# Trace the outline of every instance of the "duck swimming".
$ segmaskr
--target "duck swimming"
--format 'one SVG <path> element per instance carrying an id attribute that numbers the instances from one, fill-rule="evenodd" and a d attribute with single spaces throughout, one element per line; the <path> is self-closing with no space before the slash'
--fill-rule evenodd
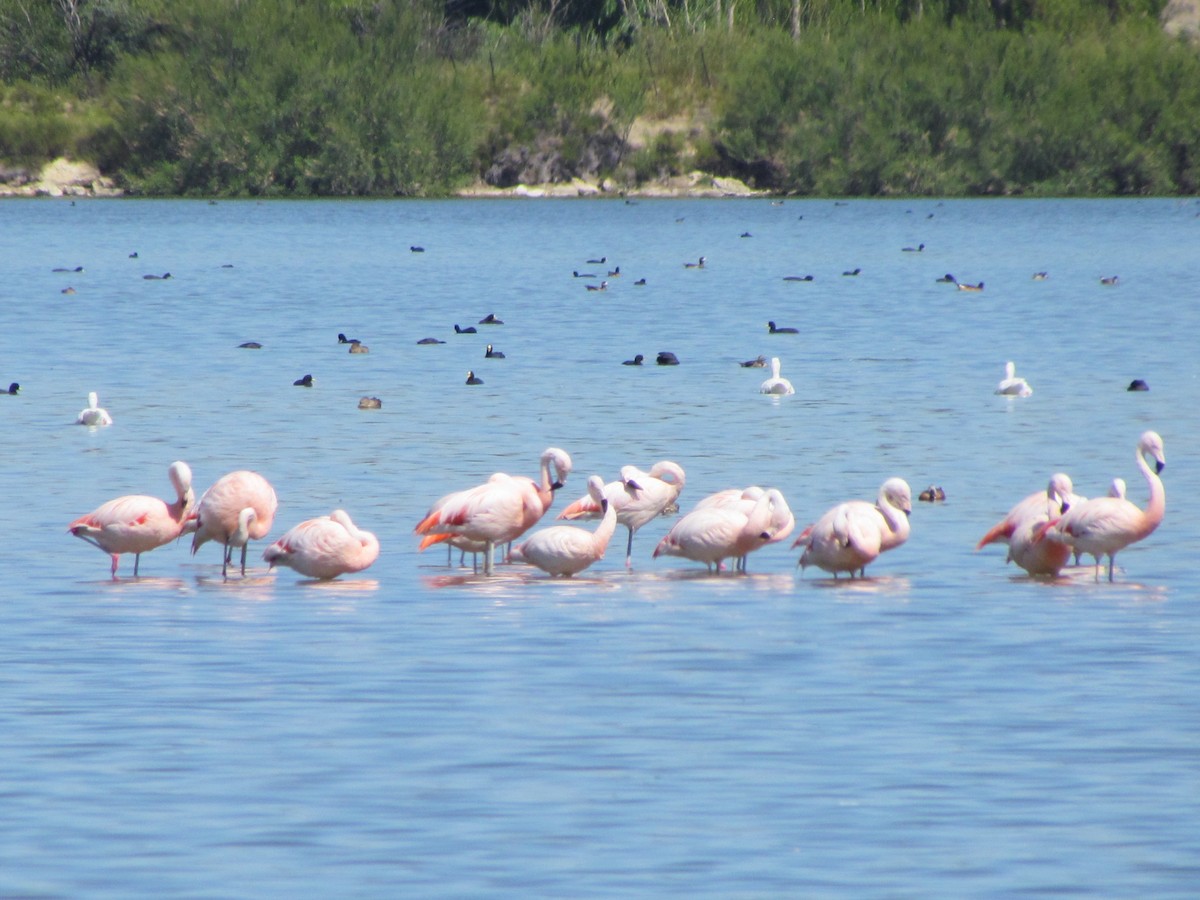
<path id="1" fill-rule="evenodd" d="M 468 371 L 467 378 L 465 384 L 468 385 L 481 385 L 484 383 L 482 379 L 476 376 L 473 371 Z"/>
<path id="2" fill-rule="evenodd" d="M 490 313 L 478 322 L 478 324 L 489 325 L 502 325 L 505 323 L 497 317 L 494 313 Z"/>
<path id="3" fill-rule="evenodd" d="M 507 357 L 503 352 L 494 350 L 493 345 L 489 344 L 486 347 L 485 358 L 494 359 L 503 359 Z"/>
<path id="4" fill-rule="evenodd" d="M 770 334 L 799 334 L 798 329 L 794 327 L 778 327 L 774 321 L 768 321 L 768 330 Z"/>
<path id="5" fill-rule="evenodd" d="M 656 363 L 661 366 L 672 366 L 679 365 L 679 361 L 677 357 L 673 352 L 667 351 L 662 351 L 657 354 Z"/>
<path id="6" fill-rule="evenodd" d="M 113 421 L 109 413 L 105 409 L 98 407 L 98 396 L 96 392 L 89 392 L 88 397 L 88 406 L 79 413 L 75 423 L 91 427 L 100 427 L 112 425 Z"/>
<path id="7" fill-rule="evenodd" d="M 313 387 L 314 381 L 312 374 L 306 374 L 292 383 L 295 386 Z"/>
<path id="8" fill-rule="evenodd" d="M 761 383 L 759 393 L 775 395 L 790 395 L 796 393 L 790 381 L 780 376 L 781 362 L 778 357 L 772 357 L 771 363 L 772 376 Z"/>
<path id="9" fill-rule="evenodd" d="M 999 382 L 994 394 L 1001 395 L 1023 397 L 1029 397 L 1033 391 L 1025 379 L 1015 375 L 1015 364 L 1010 361 L 1005 363 L 1005 378 Z"/>
<path id="10" fill-rule="evenodd" d="M 456 324 L 455 324 L 454 328 L 456 334 L 473 334 L 477 333 L 477 329 L 473 326 L 468 326 L 467 328 L 463 328 Z"/>

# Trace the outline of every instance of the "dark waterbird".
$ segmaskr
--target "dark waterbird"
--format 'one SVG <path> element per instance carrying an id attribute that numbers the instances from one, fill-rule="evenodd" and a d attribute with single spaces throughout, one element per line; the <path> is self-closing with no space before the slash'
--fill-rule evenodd
<path id="1" fill-rule="evenodd" d="M 314 380 L 312 374 L 307 374 L 302 377 L 294 381 L 292 385 L 297 386 L 312 387 L 314 384 Z"/>
<path id="2" fill-rule="evenodd" d="M 468 371 L 467 378 L 465 384 L 468 385 L 481 385 L 484 383 L 482 379 L 476 376 L 473 371 Z"/>
<path id="3" fill-rule="evenodd" d="M 338 333 L 337 337 L 339 344 L 358 344 L 362 342 L 358 339 L 351 339 L 347 337 L 344 333 Z"/>
<path id="4" fill-rule="evenodd" d="M 1148 383 L 1144 380 L 1140 379 L 1133 379 L 1127 389 L 1127 391 L 1134 392 L 1142 392 L 1150 390 Z"/>
<path id="5" fill-rule="evenodd" d="M 7 389 L 0 392 L 1 393 L 9 395 L 17 395 L 20 390 L 20 383 L 14 382 L 9 385 Z"/>
<path id="6" fill-rule="evenodd" d="M 644 355 L 638 354 L 632 359 L 623 361 L 622 365 L 629 366 L 639 366 L 643 365 Z"/>
<path id="7" fill-rule="evenodd" d="M 456 334 L 473 334 L 477 333 L 477 329 L 473 326 L 468 326 L 467 328 L 463 328 L 456 324 L 455 324 L 454 328 Z"/>
<path id="8" fill-rule="evenodd" d="M 245 349 L 261 349 L 263 345 L 259 342 L 255 341 L 249 341 L 238 344 L 238 348 Z"/>
<path id="9" fill-rule="evenodd" d="M 762 355 L 758 355 L 755 359 L 744 361 L 739 364 L 741 367 L 752 368 L 764 368 L 767 363 L 766 357 Z"/>
<path id="10" fill-rule="evenodd" d="M 154 274 L 146 274 L 142 276 L 144 280 L 168 280 L 172 278 L 171 273 L 167 272 L 160 275 Z"/>
<path id="11" fill-rule="evenodd" d="M 501 351 L 495 350 L 491 344 L 488 344 L 485 352 L 485 358 L 494 359 L 503 359 L 507 356 Z"/>
<path id="12" fill-rule="evenodd" d="M 667 351 L 660 351 L 657 355 L 656 361 L 657 365 L 664 366 L 672 366 L 679 365 L 679 361 L 677 357 L 673 352 Z"/>
<path id="13" fill-rule="evenodd" d="M 418 340 L 417 345 L 430 345 L 443 344 L 446 342 L 433 337 L 428 337 Z"/>
<path id="14" fill-rule="evenodd" d="M 502 325 L 505 323 L 492 312 L 480 320 L 478 324 L 491 325 Z"/>
<path id="15" fill-rule="evenodd" d="M 768 321 L 768 329 L 770 334 L 798 334 L 799 332 L 797 328 L 793 327 L 778 327 L 774 321 Z"/>

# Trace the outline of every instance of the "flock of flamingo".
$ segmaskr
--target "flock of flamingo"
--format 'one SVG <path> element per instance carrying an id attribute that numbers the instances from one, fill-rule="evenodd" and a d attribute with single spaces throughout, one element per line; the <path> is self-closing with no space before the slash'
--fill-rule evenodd
<path id="1" fill-rule="evenodd" d="M 634 534 L 655 518 L 675 514 L 686 479 L 681 465 L 661 460 L 647 472 L 630 465 L 622 468 L 618 479 L 607 483 L 597 474 L 587 480 L 587 494 L 566 506 L 558 518 L 569 521 L 600 519 L 594 530 L 559 524 L 525 535 L 546 515 L 573 466 L 566 451 L 551 446 L 541 454 L 539 479 L 496 472 L 485 483 L 439 498 L 415 527 L 420 551 L 439 543 L 483 558 L 483 575 L 493 575 L 496 547 L 507 545 L 509 562 L 525 562 L 553 576 L 573 577 L 603 558 L 618 523 L 627 529 L 625 565 L 631 569 Z M 111 576 L 116 579 L 120 555 L 134 553 L 134 577 L 138 575 L 141 554 L 191 534 L 193 555 L 207 541 L 223 546 L 222 576 L 228 577 L 234 549 L 241 549 L 240 572 L 245 575 L 248 544 L 270 534 L 278 504 L 273 488 L 260 474 L 242 469 L 219 478 L 196 502 L 189 465 L 177 460 L 167 471 L 177 497 L 171 502 L 143 495 L 117 497 L 71 523 L 67 530 L 111 556 Z M 976 550 L 994 542 L 1008 543 L 1008 558 L 1031 575 L 1057 577 L 1073 556 L 1092 555 L 1098 581 L 1104 556 L 1108 558 L 1108 579 L 1113 580 L 1116 553 L 1151 534 L 1164 518 L 1165 494 L 1159 475 L 1165 464 L 1161 436 L 1148 430 L 1137 443 L 1136 462 L 1149 486 L 1150 501 L 1144 510 L 1124 497 L 1124 482 L 1117 478 L 1108 496 L 1087 499 L 1075 493 L 1069 476 L 1056 472 L 1045 489 L 1026 497 L 980 540 Z M 754 486 L 720 491 L 704 498 L 677 520 L 653 550 L 653 557 L 672 556 L 700 562 L 719 574 L 730 559 L 737 571 L 745 571 L 748 554 L 787 539 L 796 527 L 795 517 L 779 489 Z M 797 566 L 858 578 L 884 552 L 901 546 L 910 538 L 911 488 L 902 478 L 885 479 L 874 501 L 852 500 L 837 504 L 802 530 L 791 546 L 802 549 Z M 359 529 L 343 509 L 302 522 L 270 544 L 261 556 L 270 567 L 285 566 L 315 580 L 364 571 L 377 560 L 381 548 L 375 534 Z M 1030 397 L 1032 389 L 1010 360 L 994 393 L 1014 397 Z M 794 394 L 793 384 L 781 376 L 781 359 L 774 356 L 759 392 L 770 395 Z M 113 420 L 93 392 L 75 422 L 92 427 L 110 426 Z M 368 353 L 365 344 L 339 333 L 339 343 L 350 344 L 350 352 Z M 767 323 L 769 334 L 798 334 L 798 328 Z M 659 353 L 659 365 L 679 364 L 673 353 Z M 945 493 L 931 487 L 920 499 L 941 500 Z M 978 291 L 948 274 L 936 280 Z M 760 356 L 744 367 L 766 367 L 766 357 Z M 504 324 L 491 313 L 479 325 Z M 704 269 L 705 256 L 683 267 Z M 476 328 L 454 325 L 456 333 L 476 333 Z M 489 343 L 486 357 L 504 358 Z M 359 405 L 379 405 L 378 398 L 363 398 Z M 574 278 L 596 278 L 593 273 L 574 272 Z M 1139 379 L 1128 390 L 1148 390 Z M 308 374 L 294 384 L 312 386 Z M 611 279 L 621 275 L 619 266 L 607 273 Z M 471 371 L 467 384 L 482 383 Z M 640 354 L 624 365 L 641 365 Z M 784 280 L 813 280 L 810 274 Z M 921 253 L 925 245 L 902 249 Z M 427 337 L 417 343 L 443 343 Z M 588 263 L 607 263 L 606 256 Z"/>
<path id="2" fill-rule="evenodd" d="M 603 558 L 618 524 L 627 527 L 625 566 L 632 569 L 632 546 L 635 533 L 655 518 L 677 513 L 686 477 L 681 465 L 664 459 L 645 472 L 629 464 L 608 484 L 598 475 L 589 476 L 586 495 L 567 505 L 557 518 L 570 521 L 600 519 L 594 530 L 568 525 L 549 526 L 524 537 L 546 514 L 572 469 L 569 453 L 553 446 L 541 454 L 539 479 L 497 472 L 481 484 L 437 499 L 414 529 L 422 551 L 441 542 L 464 553 L 483 554 L 483 575 L 493 575 L 496 547 L 509 544 L 508 561 L 529 563 L 552 576 L 573 577 Z M 1008 560 L 1035 576 L 1057 577 L 1075 553 L 1093 556 L 1097 582 L 1106 556 L 1109 582 L 1113 580 L 1115 554 L 1150 535 L 1164 519 L 1165 492 L 1160 475 L 1166 463 L 1161 436 L 1149 430 L 1137 442 L 1135 461 L 1149 488 L 1149 501 L 1144 510 L 1125 498 L 1125 482 L 1116 478 L 1108 495 L 1089 499 L 1079 496 L 1066 473 L 1053 474 L 1046 489 L 1027 496 L 983 536 L 976 550 L 996 541 L 1009 544 Z M 196 502 L 189 465 L 177 460 L 167 470 L 176 495 L 172 502 L 145 495 L 119 496 L 69 524 L 68 531 L 110 555 L 112 577 L 116 580 L 120 555 L 134 553 L 134 577 L 138 575 L 141 554 L 192 534 L 192 555 L 209 540 L 223 545 L 222 576 L 228 577 L 234 549 L 241 550 L 240 571 L 245 576 L 248 544 L 269 535 L 278 505 L 274 489 L 262 475 L 245 469 L 221 476 Z M 727 560 L 745 572 L 748 554 L 790 537 L 796 518 L 779 489 L 753 486 L 711 493 L 677 519 L 653 550 L 653 557 L 668 555 L 703 563 L 719 574 Z M 902 546 L 910 536 L 911 490 L 903 478 L 891 477 L 882 483 L 875 501 L 852 500 L 835 505 L 801 531 L 791 547 L 803 548 L 797 564 L 802 570 L 812 566 L 831 574 L 865 577 L 865 569 L 885 551 Z M 366 569 L 377 560 L 381 548 L 375 534 L 359 529 L 343 509 L 298 523 L 265 549 L 262 557 L 269 567 L 284 566 L 312 579 L 329 579 Z"/>

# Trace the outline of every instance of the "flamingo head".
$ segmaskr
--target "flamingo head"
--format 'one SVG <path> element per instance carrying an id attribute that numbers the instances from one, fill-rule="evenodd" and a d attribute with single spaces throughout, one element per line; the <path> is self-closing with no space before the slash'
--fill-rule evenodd
<path id="1" fill-rule="evenodd" d="M 1139 440 L 1138 449 L 1142 456 L 1153 460 L 1155 473 L 1160 475 L 1166 465 L 1162 438 L 1156 431 L 1146 431 Z"/>

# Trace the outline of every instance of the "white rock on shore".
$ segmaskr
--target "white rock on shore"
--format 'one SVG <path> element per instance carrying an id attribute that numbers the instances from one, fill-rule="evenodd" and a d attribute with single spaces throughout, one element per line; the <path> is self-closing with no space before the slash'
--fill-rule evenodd
<path id="1" fill-rule="evenodd" d="M 664 198 L 690 197 L 707 198 L 765 196 L 767 192 L 753 190 L 739 179 L 713 176 L 698 170 L 685 175 L 645 183 L 634 188 L 624 188 L 607 181 L 600 186 L 577 178 L 569 182 L 532 185 L 521 184 L 511 188 L 497 188 L 481 183 L 458 191 L 458 196 L 476 198 L 502 198 L 506 197 L 545 198 L 623 196 L 631 197 Z"/>
<path id="2" fill-rule="evenodd" d="M 22 170 L 11 170 L 5 183 L 0 183 L 0 197 L 105 197 L 120 196 L 123 192 L 115 186 L 111 179 L 102 175 L 96 167 L 88 163 L 73 162 L 63 157 L 46 164 L 36 176 Z"/>

